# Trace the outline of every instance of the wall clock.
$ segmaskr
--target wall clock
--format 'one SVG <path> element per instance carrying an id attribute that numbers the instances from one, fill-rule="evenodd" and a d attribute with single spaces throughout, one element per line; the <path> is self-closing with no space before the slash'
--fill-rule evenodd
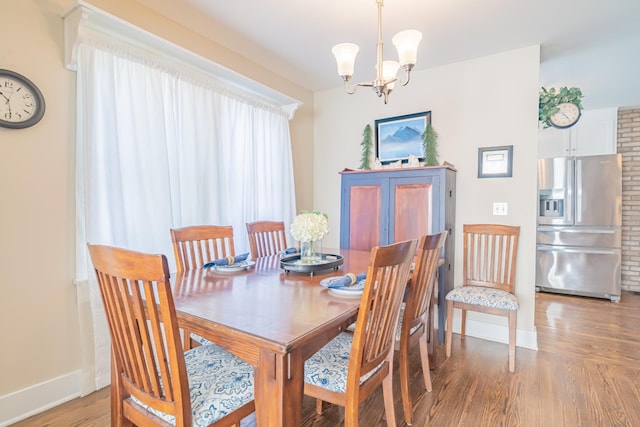
<path id="1" fill-rule="evenodd" d="M 576 124 L 579 119 L 581 115 L 580 108 L 576 104 L 569 102 L 557 104 L 559 111 L 549 117 L 549 123 L 553 126 L 561 129 L 568 128 Z"/>
<path id="2" fill-rule="evenodd" d="M 45 110 L 45 101 L 41 92 L 33 82 L 21 74 L 8 70 L 0 69 L 0 127 L 15 129 L 27 128 L 34 125 L 40 121 L 44 114 Z"/>

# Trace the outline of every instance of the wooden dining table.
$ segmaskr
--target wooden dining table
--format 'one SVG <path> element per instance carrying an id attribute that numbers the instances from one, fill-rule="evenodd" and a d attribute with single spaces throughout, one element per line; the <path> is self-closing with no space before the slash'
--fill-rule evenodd
<path id="1" fill-rule="evenodd" d="M 280 268 L 280 256 L 258 258 L 254 266 L 244 271 L 225 273 L 212 269 L 199 269 L 176 274 L 172 281 L 174 301 L 180 326 L 214 342 L 254 366 L 256 417 L 258 426 L 300 426 L 304 383 L 304 362 L 356 319 L 361 298 L 335 296 L 319 284 L 323 278 L 367 271 L 370 252 L 345 249 L 323 250 L 323 252 L 342 255 L 344 262 L 338 269 L 319 271 L 313 273 L 287 272 Z"/>

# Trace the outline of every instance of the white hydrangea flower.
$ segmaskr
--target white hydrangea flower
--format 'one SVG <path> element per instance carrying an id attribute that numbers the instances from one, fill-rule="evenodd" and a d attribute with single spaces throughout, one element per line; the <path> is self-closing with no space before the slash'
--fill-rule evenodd
<path id="1" fill-rule="evenodd" d="M 297 240 L 303 242 L 314 241 L 321 240 L 329 231 L 328 219 L 325 215 L 319 212 L 306 212 L 296 216 L 296 217 L 291 225 L 290 230 L 292 237 Z"/>

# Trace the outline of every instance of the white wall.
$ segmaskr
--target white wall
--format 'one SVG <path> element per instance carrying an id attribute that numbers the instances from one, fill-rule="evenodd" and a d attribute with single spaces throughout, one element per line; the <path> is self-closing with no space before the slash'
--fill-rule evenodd
<path id="1" fill-rule="evenodd" d="M 503 223 L 521 226 L 516 292 L 521 304 L 518 320 L 518 341 L 521 346 L 536 347 L 534 317 L 536 161 L 538 129 L 539 45 L 414 73 L 410 85 L 394 89 L 387 106 L 368 89 L 362 87 L 355 95 L 346 95 L 342 88 L 316 93 L 314 107 L 314 206 L 306 207 L 325 211 L 329 214 L 331 231 L 323 244 L 328 247 L 339 247 L 340 195 L 340 169 L 359 167 L 363 129 L 367 123 L 373 125 L 375 119 L 431 110 L 433 127 L 439 132 L 438 148 L 440 161 L 446 160 L 457 167 L 456 248 L 456 283 L 461 276 L 462 240 L 462 224 L 467 223 Z M 478 147 L 514 145 L 513 178 L 477 179 L 477 161 Z M 506 319 L 469 314 L 469 334 L 506 341 Z M 493 201 L 508 202 L 508 216 L 492 216 Z"/>

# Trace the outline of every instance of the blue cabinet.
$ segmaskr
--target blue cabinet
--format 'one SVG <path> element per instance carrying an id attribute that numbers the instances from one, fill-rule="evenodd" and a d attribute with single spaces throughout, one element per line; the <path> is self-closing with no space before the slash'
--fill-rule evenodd
<path id="1" fill-rule="evenodd" d="M 445 307 L 444 298 L 447 292 L 453 288 L 455 234 L 455 187 L 456 171 L 449 167 L 438 167 L 387 169 L 371 171 L 341 171 L 341 199 L 340 244 L 341 248 L 369 250 L 374 246 L 388 244 L 439 232 L 445 230 L 449 233 L 443 254 L 444 264 L 440 267 L 437 300 L 438 305 L 439 343 L 444 341 Z"/>

